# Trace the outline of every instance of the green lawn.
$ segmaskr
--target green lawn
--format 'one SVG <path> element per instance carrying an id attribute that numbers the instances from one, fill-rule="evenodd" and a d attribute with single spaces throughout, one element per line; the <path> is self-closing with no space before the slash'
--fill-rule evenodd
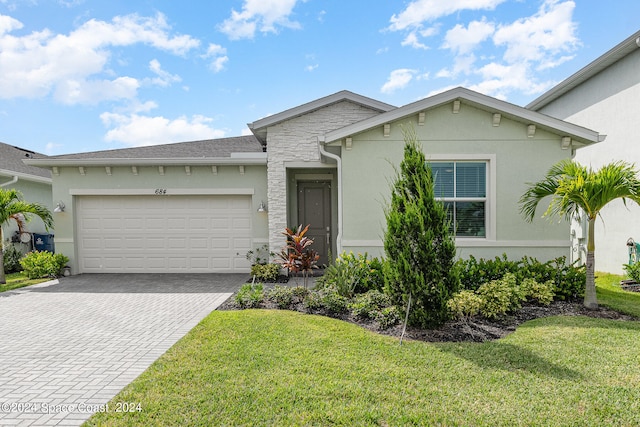
<path id="1" fill-rule="evenodd" d="M 27 286 L 40 283 L 51 280 L 52 279 L 47 278 L 41 279 L 30 279 L 23 273 L 18 273 L 6 274 L 7 284 L 0 284 L 0 292 L 3 292 Z"/>
<path id="2" fill-rule="evenodd" d="M 317 425 L 374 426 L 433 425 L 496 426 L 530 425 L 623 426 L 640 425 L 640 323 L 577 317 L 554 317 L 527 322 L 503 340 L 483 344 L 406 342 L 400 347 L 397 339 L 379 335 L 338 320 L 284 311 L 245 310 L 212 313 L 111 402 L 110 409 L 120 402 L 140 403 L 140 412 L 98 414 L 89 420 L 88 425 L 167 425 L 237 426 L 242 425 Z M 623 294 L 612 285 L 602 285 L 598 296 L 608 305 L 636 313 L 640 312 L 640 294 Z"/>

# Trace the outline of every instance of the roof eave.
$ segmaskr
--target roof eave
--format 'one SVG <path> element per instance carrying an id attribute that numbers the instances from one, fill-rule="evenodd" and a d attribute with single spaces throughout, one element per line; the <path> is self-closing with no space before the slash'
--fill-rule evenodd
<path id="1" fill-rule="evenodd" d="M 0 176 L 18 177 L 20 179 L 35 182 L 50 184 L 52 183 L 52 179 L 47 177 L 18 172 L 5 169 L 0 169 Z"/>
<path id="2" fill-rule="evenodd" d="M 546 92 L 524 107 L 535 111 L 539 110 L 571 90 L 581 84 L 627 55 L 640 47 L 640 31 L 638 31 L 581 69 Z"/>
<path id="3" fill-rule="evenodd" d="M 577 139 L 586 144 L 599 142 L 599 134 L 589 129 L 573 124 L 539 113 L 524 108 L 465 88 L 459 87 L 432 96 L 385 113 L 370 118 L 331 132 L 326 133 L 323 137 L 326 143 L 331 143 L 364 131 L 376 126 L 395 121 L 419 112 L 437 107 L 448 102 L 458 99 L 464 100 L 481 108 L 493 110 L 515 118 L 520 121 L 538 125 L 542 127 L 550 128 Z"/>
<path id="4" fill-rule="evenodd" d="M 187 158 L 114 158 L 52 159 L 34 159 L 24 160 L 25 164 L 41 167 L 64 167 L 87 166 L 145 166 L 196 165 L 266 165 L 267 159 L 266 153 L 237 153 L 233 153 L 232 157 L 209 157 Z"/>

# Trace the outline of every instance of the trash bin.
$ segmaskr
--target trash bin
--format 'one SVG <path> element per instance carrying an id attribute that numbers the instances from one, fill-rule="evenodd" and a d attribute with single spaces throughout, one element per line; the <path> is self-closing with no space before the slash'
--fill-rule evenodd
<path id="1" fill-rule="evenodd" d="M 55 252 L 54 243 L 54 234 L 41 234 L 33 233 L 34 245 L 35 250 L 40 251 L 46 251 L 54 253 Z"/>

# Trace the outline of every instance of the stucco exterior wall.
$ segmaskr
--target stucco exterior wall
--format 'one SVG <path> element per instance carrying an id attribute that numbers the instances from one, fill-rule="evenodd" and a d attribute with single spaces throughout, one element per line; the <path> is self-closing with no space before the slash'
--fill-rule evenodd
<path id="1" fill-rule="evenodd" d="M 284 244 L 283 229 L 288 226 L 287 220 L 291 217 L 288 211 L 287 201 L 291 199 L 289 193 L 296 190 L 287 185 L 287 169 L 318 168 L 335 169 L 335 163 L 322 163 L 317 141 L 317 136 L 379 114 L 379 112 L 348 101 L 342 101 L 301 116 L 296 117 L 268 128 L 267 141 L 268 164 L 267 168 L 268 182 L 269 234 L 270 251 L 278 252 Z"/>
<path id="2" fill-rule="evenodd" d="M 526 183 L 540 180 L 552 164 L 571 155 L 571 150 L 561 150 L 561 136 L 539 129 L 533 138 L 527 138 L 527 124 L 516 122 L 503 117 L 498 127 L 492 126 L 492 113 L 463 104 L 458 114 L 453 114 L 450 105 L 428 110 L 424 126 L 417 125 L 417 117 L 392 123 L 389 137 L 384 137 L 382 126 L 353 136 L 352 150 L 342 149 L 343 164 L 344 212 L 343 248 L 348 251 L 363 252 L 378 256 L 383 254 L 382 242 L 385 228 L 384 209 L 390 197 L 390 186 L 395 177 L 394 165 L 398 168 L 403 156 L 404 140 L 401 127 L 415 127 L 428 160 L 487 160 L 489 172 L 487 205 L 488 213 L 487 238 L 457 238 L 459 255 L 465 257 L 471 255 L 488 258 L 505 253 L 514 259 L 526 254 L 542 260 L 569 255 L 569 223 L 537 219 L 531 224 L 525 222 L 519 211 L 518 200 L 526 190 Z M 547 207 L 542 205 L 539 210 L 540 216 Z"/>
<path id="3" fill-rule="evenodd" d="M 132 168 L 123 166 L 111 167 L 109 176 L 105 167 L 86 167 L 82 176 L 78 167 L 60 167 L 58 175 L 54 175 L 53 200 L 65 202 L 66 208 L 64 212 L 53 214 L 56 225 L 55 241 L 56 251 L 63 253 L 70 258 L 70 264 L 73 272 L 77 271 L 77 255 L 75 251 L 75 205 L 77 198 L 74 193 L 92 191 L 98 194 L 121 195 L 132 189 L 143 190 L 145 194 L 154 195 L 156 189 L 165 189 L 167 194 L 156 197 L 169 197 L 173 194 L 197 194 L 198 190 L 227 189 L 253 189 L 252 201 L 253 207 L 252 228 L 254 249 L 268 242 L 267 214 L 256 212 L 261 201 L 266 201 L 267 194 L 266 181 L 266 167 L 262 165 L 244 165 L 242 172 L 239 166 L 217 166 L 215 172 L 211 166 L 189 166 L 189 175 L 184 166 L 165 166 L 161 175 L 158 166 L 149 166 L 137 167 L 137 175 L 133 173 Z"/>
<path id="4" fill-rule="evenodd" d="M 605 141 L 577 151 L 575 159 L 583 164 L 597 169 L 603 165 L 615 161 L 623 160 L 640 166 L 640 134 L 637 129 L 638 117 L 640 109 L 640 48 L 540 110 L 540 112 L 580 125 L 593 129 L 607 136 Z M 626 207 L 622 201 L 617 201 L 601 210 L 602 221 L 598 220 L 596 224 L 595 242 L 596 246 L 596 270 L 619 274 L 623 274 L 623 264 L 628 261 L 626 242 L 629 236 L 640 242 L 640 208 L 631 201 Z M 577 227 L 578 233 L 587 231 Z"/>

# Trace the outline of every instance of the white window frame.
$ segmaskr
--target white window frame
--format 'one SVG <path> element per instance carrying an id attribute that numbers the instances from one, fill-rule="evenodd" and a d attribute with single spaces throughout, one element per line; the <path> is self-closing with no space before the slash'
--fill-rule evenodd
<path id="1" fill-rule="evenodd" d="M 473 246 L 478 243 L 496 240 L 496 154 L 427 154 L 427 162 L 460 162 L 467 161 L 486 162 L 486 197 L 482 198 L 456 198 L 455 201 L 485 201 L 485 237 L 460 237 L 456 236 L 456 244 L 460 246 Z M 441 200 L 447 201 L 448 197 Z"/>

